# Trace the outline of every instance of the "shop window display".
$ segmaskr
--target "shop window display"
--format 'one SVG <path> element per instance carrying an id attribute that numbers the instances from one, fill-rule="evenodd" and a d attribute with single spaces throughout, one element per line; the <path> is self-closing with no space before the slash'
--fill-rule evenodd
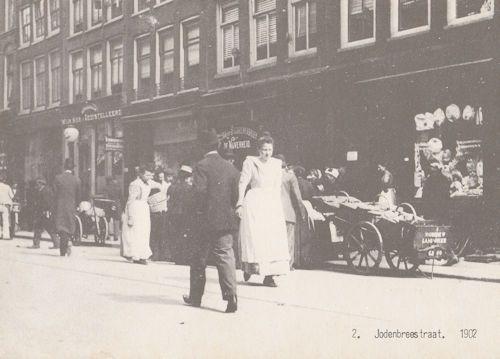
<path id="1" fill-rule="evenodd" d="M 414 119 L 416 128 L 414 185 L 417 189 L 415 197 L 420 198 L 425 190 L 425 184 L 430 172 L 430 166 L 437 166 L 448 180 L 450 197 L 472 197 L 483 196 L 483 164 L 482 143 L 483 113 L 482 108 L 478 106 L 466 105 L 462 110 L 455 104 L 450 104 L 444 111 L 440 107 L 432 113 L 428 112 L 416 115 Z"/>

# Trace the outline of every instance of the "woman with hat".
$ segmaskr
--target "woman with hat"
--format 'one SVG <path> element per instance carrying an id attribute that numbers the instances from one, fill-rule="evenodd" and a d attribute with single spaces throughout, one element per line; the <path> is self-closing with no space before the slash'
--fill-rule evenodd
<path id="1" fill-rule="evenodd" d="M 274 276 L 289 273 L 289 255 L 287 234 L 281 198 L 282 166 L 282 161 L 272 157 L 274 145 L 273 137 L 263 136 L 258 141 L 259 156 L 247 156 L 244 162 L 239 184 L 239 196 L 236 211 L 241 220 L 240 225 L 240 238 L 242 250 L 242 261 L 245 281 L 249 280 L 252 274 L 258 274 L 264 276 L 263 284 L 270 287 L 277 287 Z M 246 191 L 249 185 L 251 190 Z"/>
<path id="2" fill-rule="evenodd" d="M 192 218 L 194 203 L 194 194 L 192 184 L 192 168 L 187 165 L 182 165 L 178 173 L 177 181 L 170 186 L 168 190 L 168 200 L 167 223 L 168 240 L 167 245 L 170 249 L 173 259 L 176 264 L 187 264 L 189 255 L 189 243 L 193 233 L 194 224 Z"/>

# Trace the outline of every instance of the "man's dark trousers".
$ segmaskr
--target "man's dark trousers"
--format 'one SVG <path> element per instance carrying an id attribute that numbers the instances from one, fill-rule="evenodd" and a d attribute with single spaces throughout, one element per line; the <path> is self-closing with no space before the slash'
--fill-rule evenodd
<path id="1" fill-rule="evenodd" d="M 71 240 L 71 235 L 63 231 L 61 231 L 57 234 L 59 234 L 60 242 L 60 256 L 65 256 L 67 252 L 69 243 Z"/>
<path id="2" fill-rule="evenodd" d="M 34 239 L 33 246 L 39 246 L 40 244 L 41 237 L 43 230 L 47 231 L 53 243 L 53 247 L 59 247 L 59 241 L 58 237 L 56 233 L 54 224 L 51 220 L 51 218 L 41 213 L 35 220 L 34 225 Z"/>
<path id="3" fill-rule="evenodd" d="M 198 237 L 194 239 L 193 254 L 190 270 L 190 297 L 194 303 L 200 303 L 203 295 L 206 281 L 206 276 L 205 271 L 210 254 L 212 254 L 218 271 L 219 282 L 224 300 L 236 295 L 237 288 L 235 274 L 235 262 L 233 248 L 233 237 L 231 233 L 226 231 L 214 232 L 209 233 L 205 236 Z"/>

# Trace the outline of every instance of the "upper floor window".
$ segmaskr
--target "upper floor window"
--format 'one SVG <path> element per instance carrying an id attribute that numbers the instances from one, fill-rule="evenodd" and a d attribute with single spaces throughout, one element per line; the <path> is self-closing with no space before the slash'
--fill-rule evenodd
<path id="1" fill-rule="evenodd" d="M 235 68 L 240 65 L 239 38 L 239 5 L 238 1 L 231 0 L 220 2 L 219 11 L 219 51 L 218 55 L 219 71 Z"/>
<path id="2" fill-rule="evenodd" d="M 134 0 L 134 13 L 140 12 L 145 10 L 149 8 L 151 0 Z"/>
<path id="3" fill-rule="evenodd" d="M 365 44 L 370 43 L 375 41 L 375 16 L 376 0 L 341 0 L 341 41 L 342 47 Z"/>
<path id="4" fill-rule="evenodd" d="M 117 39 L 109 42 L 109 70 L 108 82 L 110 83 L 109 92 L 113 94 L 122 92 L 123 74 L 123 44 L 121 39 Z"/>
<path id="5" fill-rule="evenodd" d="M 182 43 L 183 50 L 181 56 L 181 63 L 183 64 L 181 70 L 181 88 L 192 88 L 198 86 L 198 81 L 200 57 L 200 35 L 199 26 L 197 21 L 187 21 L 182 24 Z"/>
<path id="6" fill-rule="evenodd" d="M 90 89 L 91 91 L 90 98 L 97 98 L 102 95 L 103 73 L 103 68 L 102 46 L 95 46 L 89 50 L 90 68 Z"/>
<path id="7" fill-rule="evenodd" d="M 29 44 L 31 41 L 32 31 L 31 27 L 32 22 L 31 17 L 31 8 L 32 7 L 29 6 L 22 8 L 20 12 L 21 28 L 21 37 L 20 39 L 21 45 Z"/>
<path id="8" fill-rule="evenodd" d="M 253 63 L 265 60 L 269 60 L 276 57 L 277 51 L 277 33 L 276 0 L 252 0 L 251 12 L 252 14 L 252 27 L 251 38 L 252 46 L 251 57 Z"/>
<path id="9" fill-rule="evenodd" d="M 408 34 L 426 30 L 430 28 L 430 0 L 391 0 L 391 35 L 395 36 Z"/>
<path id="10" fill-rule="evenodd" d="M 45 1 L 43 0 L 39 0 L 35 2 L 34 3 L 34 13 L 35 23 L 34 21 L 35 27 L 35 40 L 39 39 L 44 37 L 45 33 Z"/>
<path id="11" fill-rule="evenodd" d="M 72 28 L 72 33 L 74 34 L 83 31 L 83 13 L 84 9 L 83 4 L 83 0 L 71 0 L 70 3 L 71 16 Z"/>
<path id="12" fill-rule="evenodd" d="M 49 33 L 54 33 L 58 31 L 60 27 L 60 0 L 49 0 L 49 10 L 48 8 L 49 24 L 48 22 Z"/>
<path id="13" fill-rule="evenodd" d="M 50 65 L 49 79 L 50 95 L 50 103 L 55 104 L 60 102 L 61 90 L 61 56 L 59 51 L 55 52 L 52 52 L 49 57 Z"/>
<path id="14" fill-rule="evenodd" d="M 123 15 L 123 0 L 111 0 L 111 2 L 108 2 L 107 11 L 107 19 L 108 21 L 116 18 Z"/>
<path id="15" fill-rule="evenodd" d="M 160 95 L 168 93 L 173 91 L 174 69 L 174 35 L 172 27 L 158 32 L 158 62 L 159 66 L 157 66 L 157 77 L 156 81 L 159 85 L 158 89 Z"/>
<path id="16" fill-rule="evenodd" d="M 12 29 L 14 25 L 14 19 L 15 9 L 14 0 L 5 0 L 5 31 L 8 31 Z"/>
<path id="17" fill-rule="evenodd" d="M 136 99 L 142 99 L 149 98 L 151 93 L 151 85 L 152 87 L 151 78 L 151 43 L 149 34 L 136 40 L 136 61 L 135 66 L 136 72 L 135 85 L 135 89 L 137 94 Z"/>
<path id="18" fill-rule="evenodd" d="M 14 65 L 15 67 L 14 58 L 14 53 L 7 53 L 5 57 L 4 66 L 4 84 L 3 82 L 4 90 L 4 108 L 8 108 L 10 102 L 12 98 L 13 85 L 14 75 Z"/>
<path id="19" fill-rule="evenodd" d="M 84 97 L 84 75 L 83 56 L 83 52 L 79 51 L 71 55 L 71 75 L 70 79 L 72 83 L 71 90 L 72 88 L 72 102 L 79 102 L 83 101 Z"/>
<path id="20" fill-rule="evenodd" d="M 103 21 L 103 0 L 93 0 L 88 2 L 90 16 L 89 17 L 90 26 L 88 27 L 92 27 L 95 26 L 99 24 Z"/>
<path id="21" fill-rule="evenodd" d="M 28 110 L 31 108 L 32 98 L 33 81 L 32 66 L 32 62 L 30 61 L 21 64 L 21 110 Z"/>
<path id="22" fill-rule="evenodd" d="M 46 92 L 46 62 L 44 56 L 35 60 L 35 108 L 39 108 L 44 106 L 46 102 L 45 96 Z"/>
<path id="23" fill-rule="evenodd" d="M 448 0 L 448 24 L 459 24 L 491 17 L 494 13 L 494 0 Z"/>
<path id="24" fill-rule="evenodd" d="M 290 52 L 291 54 L 311 51 L 315 49 L 317 45 L 317 19 L 316 0 L 290 0 L 289 17 L 289 21 L 290 27 L 289 32 L 291 36 Z"/>

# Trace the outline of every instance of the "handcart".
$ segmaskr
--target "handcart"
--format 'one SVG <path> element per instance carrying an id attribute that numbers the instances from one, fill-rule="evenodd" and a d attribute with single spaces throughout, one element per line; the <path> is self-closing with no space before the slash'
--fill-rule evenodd
<path id="1" fill-rule="evenodd" d="M 329 196 L 315 197 L 312 202 L 315 209 L 323 214 L 331 229 L 338 232 L 330 234 L 340 239 L 343 257 L 354 271 L 361 274 L 369 274 L 376 270 L 384 259 L 392 270 L 414 271 L 426 260 L 446 260 L 451 252 L 452 240 L 450 226 L 428 221 L 418 216 L 413 206 L 407 202 L 394 209 L 383 208 L 376 203 L 363 202 L 343 192 L 336 196 Z"/>

